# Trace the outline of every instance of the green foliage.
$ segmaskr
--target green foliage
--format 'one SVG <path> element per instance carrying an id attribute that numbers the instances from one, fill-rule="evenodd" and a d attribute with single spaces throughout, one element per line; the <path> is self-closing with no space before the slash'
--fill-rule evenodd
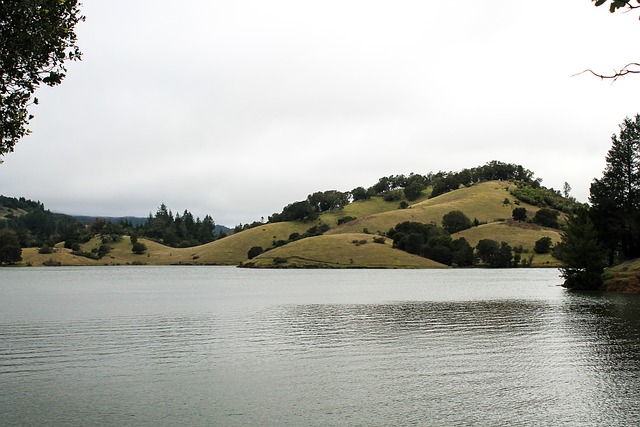
<path id="1" fill-rule="evenodd" d="M 307 200 L 292 203 L 284 207 L 282 213 L 275 213 L 269 217 L 269 222 L 276 223 L 274 222 L 297 221 L 311 221 L 317 219 L 319 215 L 317 209 Z"/>
<path id="2" fill-rule="evenodd" d="M 613 13 L 617 10 L 623 8 L 627 8 L 631 9 L 636 8 L 639 6 L 634 6 L 630 4 L 633 0 L 611 0 L 609 7 L 609 12 Z M 594 5 L 598 7 L 606 3 L 609 0 L 591 0 L 596 3 Z M 640 1 L 636 0 L 636 2 L 640 4 Z"/>
<path id="3" fill-rule="evenodd" d="M 516 208 L 514 208 L 512 212 L 512 216 L 513 220 L 522 222 L 526 221 L 527 217 L 527 212 L 526 208 L 520 207 Z"/>
<path id="4" fill-rule="evenodd" d="M 450 234 L 445 230 L 433 224 L 426 224 L 415 222 L 404 222 L 398 224 L 387 233 L 387 236 L 393 239 L 393 246 L 398 249 L 414 254 L 422 256 L 447 265 L 470 266 L 473 262 L 473 251 L 471 247 L 464 238 L 452 241 Z"/>
<path id="5" fill-rule="evenodd" d="M 565 279 L 564 286 L 571 289 L 598 289 L 602 283 L 602 275 L 605 264 L 605 253 L 598 240 L 598 234 L 587 210 L 580 210 L 575 215 L 568 217 L 566 229 L 562 235 L 562 239 L 560 244 L 562 256 L 563 266 L 560 270 L 562 275 Z"/>
<path id="6" fill-rule="evenodd" d="M 538 182 L 531 183 L 529 182 L 517 182 L 517 188 L 510 193 L 520 201 L 539 207 L 549 207 L 567 213 L 572 213 L 583 206 L 573 198 L 564 196 L 558 191 L 540 186 Z"/>
<path id="7" fill-rule="evenodd" d="M 327 191 L 314 193 L 308 196 L 307 200 L 316 210 L 319 213 L 325 212 L 334 209 L 342 208 L 348 204 L 350 195 L 349 193 L 345 193 L 334 190 Z"/>
<path id="8" fill-rule="evenodd" d="M 4 229 L 0 231 L 0 264 L 11 264 L 22 261 L 22 250 L 19 243 L 17 235 L 14 231 Z"/>
<path id="9" fill-rule="evenodd" d="M 288 238 L 289 241 L 294 241 L 298 240 L 302 238 L 301 234 L 297 232 L 293 232 L 295 233 L 291 233 Z"/>
<path id="10" fill-rule="evenodd" d="M 387 191 L 383 196 L 383 200 L 388 202 L 397 201 L 401 200 L 402 199 L 404 195 L 403 190 L 399 189 L 395 189 L 393 190 Z"/>
<path id="11" fill-rule="evenodd" d="M 353 201 L 364 200 L 371 198 L 371 193 L 366 190 L 365 188 L 361 187 L 355 187 L 350 193 L 353 199 Z"/>
<path id="12" fill-rule="evenodd" d="M 86 242 L 91 238 L 89 230 L 72 216 L 48 212 L 42 203 L 20 198 L 19 199 L 0 196 L 0 205 L 22 213 L 9 216 L 2 221 L 7 229 L 13 230 L 16 234 L 22 247 L 41 247 L 43 243 L 47 242 L 51 244 L 65 240 L 71 240 L 79 242 Z"/>
<path id="13" fill-rule="evenodd" d="M 404 194 L 408 201 L 412 201 L 416 200 L 422 193 L 426 185 L 417 180 L 415 180 L 404 188 Z"/>
<path id="14" fill-rule="evenodd" d="M 479 241 L 476 247 L 477 254 L 480 260 L 492 268 L 504 268 L 511 267 L 513 255 L 510 247 L 505 241 L 498 243 L 497 241 L 489 239 L 484 239 Z"/>
<path id="15" fill-rule="evenodd" d="M 346 217 L 339 218 L 337 221 L 337 225 L 339 225 L 355 220 L 356 218 L 352 216 L 344 216 Z"/>
<path id="16" fill-rule="evenodd" d="M 623 259 L 640 258 L 640 115 L 636 115 L 634 120 L 626 118 L 620 126 L 620 134 L 612 136 L 612 145 L 606 156 L 606 167 L 602 177 L 593 181 L 590 191 L 590 200 L 592 204 L 591 216 L 599 235 L 600 241 L 608 248 L 611 263 L 619 251 Z"/>
<path id="17" fill-rule="evenodd" d="M 261 254 L 264 252 L 263 248 L 260 246 L 252 246 L 247 253 L 247 257 L 248 259 L 252 259 Z"/>
<path id="18" fill-rule="evenodd" d="M 472 224 L 471 220 L 460 210 L 454 210 L 444 215 L 442 219 L 442 227 L 448 232 L 452 234 L 466 229 L 471 228 Z"/>
<path id="19" fill-rule="evenodd" d="M 550 252 L 551 250 L 552 242 L 552 238 L 548 237 L 545 236 L 536 241 L 534 245 L 534 252 L 538 254 L 545 254 Z"/>
<path id="20" fill-rule="evenodd" d="M 554 210 L 544 208 L 537 211 L 533 218 L 533 222 L 537 224 L 545 227 L 556 228 L 556 229 L 560 227 L 558 222 L 559 212 Z"/>
<path id="21" fill-rule="evenodd" d="M 140 255 L 147 251 L 147 248 L 145 244 L 141 242 L 136 242 L 136 243 L 132 245 L 132 252 L 135 254 Z"/>
<path id="22" fill-rule="evenodd" d="M 27 127 L 32 117 L 28 112 L 28 107 L 32 104 L 38 104 L 38 99 L 32 97 L 41 83 L 51 86 L 59 85 L 66 76 L 65 60 L 80 60 L 82 54 L 76 44 L 75 25 L 84 19 L 79 10 L 79 3 L 75 0 L 15 0 L 0 2 L 0 61 L 2 72 L 2 78 L 0 82 L 0 155 L 11 152 L 17 141 L 29 133 Z"/>
<path id="23" fill-rule="evenodd" d="M 146 223 L 136 231 L 145 237 L 159 241 L 168 246 L 175 247 L 189 247 L 201 245 L 215 240 L 217 236 L 215 232 L 216 227 L 215 223 L 210 215 L 206 215 L 202 221 L 198 216 L 195 220 L 193 214 L 186 209 L 181 216 L 178 214 L 174 215 L 163 202 L 158 209 L 154 216 L 150 213 Z M 102 229 L 101 233 L 114 233 L 117 235 L 125 230 L 109 223 Z M 94 226 L 98 229 L 99 225 Z M 132 228 L 129 232 L 133 232 Z"/>
<path id="24" fill-rule="evenodd" d="M 321 235 L 323 234 L 330 229 L 329 225 L 325 223 L 321 223 L 310 228 L 303 234 L 302 238 L 312 237 Z"/>
<path id="25" fill-rule="evenodd" d="M 492 161 L 482 166 L 463 170 L 459 172 L 440 172 L 433 177 L 433 189 L 430 197 L 435 197 L 450 191 L 458 189 L 461 186 L 467 186 L 484 181 L 499 180 L 520 181 L 532 183 L 537 183 L 533 179 L 533 173 L 519 165 L 509 164 L 496 161 Z"/>
<path id="26" fill-rule="evenodd" d="M 54 252 L 53 248 L 46 243 L 44 243 L 38 251 L 39 254 L 51 254 Z"/>
<path id="27" fill-rule="evenodd" d="M 111 247 L 105 244 L 101 244 L 97 250 L 97 254 L 100 259 L 110 253 L 111 249 Z"/>

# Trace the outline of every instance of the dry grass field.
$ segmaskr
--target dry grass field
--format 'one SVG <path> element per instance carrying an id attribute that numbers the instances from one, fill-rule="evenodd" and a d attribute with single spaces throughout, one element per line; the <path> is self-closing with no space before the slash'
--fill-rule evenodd
<path id="1" fill-rule="evenodd" d="M 445 265 L 392 248 L 390 239 L 384 239 L 386 243 L 377 243 L 372 240 L 375 236 L 359 233 L 349 233 L 337 235 L 326 235 L 308 238 L 293 242 L 287 245 L 270 250 L 247 262 L 256 267 L 271 267 L 275 266 L 286 267 L 362 268 L 447 268 Z"/>
<path id="2" fill-rule="evenodd" d="M 399 201 L 387 202 L 380 197 L 352 203 L 341 209 L 322 214 L 316 222 L 284 222 L 261 225 L 204 245 L 187 248 L 172 248 L 147 239 L 138 239 L 147 246 L 147 252 L 139 256 L 132 252 L 130 239 L 126 236 L 116 242 L 108 242 L 110 253 L 98 260 L 76 255 L 59 245 L 52 254 L 39 254 L 36 248 L 23 249 L 23 265 L 59 264 L 64 265 L 122 265 L 140 264 L 157 265 L 238 265 L 246 261 L 249 248 L 260 245 L 266 252 L 250 261 L 251 266 L 272 267 L 278 258 L 278 266 L 294 267 L 377 268 L 434 268 L 443 266 L 430 260 L 393 249 L 390 238 L 383 244 L 373 242 L 373 238 L 404 221 L 441 224 L 443 216 L 453 210 L 461 210 L 471 219 L 477 219 L 482 225 L 458 233 L 452 237 L 464 237 L 474 247 L 482 238 L 508 242 L 512 247 L 523 246 L 523 259 L 532 254 L 535 241 L 544 236 L 550 237 L 555 244 L 560 240 L 559 232 L 527 223 L 518 223 L 510 220 L 514 207 L 525 207 L 530 218 L 539 208 L 522 203 L 517 204 L 509 192 L 513 184 L 500 181 L 491 181 L 464 188 L 429 199 L 427 191 L 407 209 L 398 209 Z M 304 234 L 309 228 L 322 223 L 331 227 L 324 235 L 290 242 L 283 246 L 275 247 L 277 241 L 287 241 L 292 233 Z M 534 266 L 557 266 L 558 262 L 549 255 L 534 255 Z M 91 252 L 103 243 L 95 238 L 82 246 L 82 251 Z M 336 221 L 347 216 L 356 217 L 353 221 L 338 226 Z"/>

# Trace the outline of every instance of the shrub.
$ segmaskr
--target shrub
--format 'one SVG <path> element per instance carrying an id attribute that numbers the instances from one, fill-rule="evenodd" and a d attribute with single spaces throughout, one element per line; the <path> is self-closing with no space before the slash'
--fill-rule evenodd
<path id="1" fill-rule="evenodd" d="M 526 221 L 527 217 L 527 213 L 526 208 L 520 207 L 513 209 L 512 214 L 512 218 L 516 221 Z"/>
<path id="2" fill-rule="evenodd" d="M 452 234 L 472 227 L 472 222 L 462 211 L 456 210 L 450 212 L 443 216 L 442 223 L 442 227 L 448 232 Z"/>
<path id="3" fill-rule="evenodd" d="M 52 247 L 50 246 L 46 243 L 44 243 L 40 249 L 38 251 L 39 254 L 51 254 L 54 252 Z"/>
<path id="4" fill-rule="evenodd" d="M 291 233 L 288 238 L 289 241 L 295 241 L 300 239 L 303 237 L 297 232 L 293 232 L 295 233 Z"/>
<path id="5" fill-rule="evenodd" d="M 559 221 L 558 223 L 559 212 L 555 210 L 543 208 L 537 211 L 533 219 L 533 222 L 539 225 L 546 227 L 555 228 L 559 228 Z"/>
<path id="6" fill-rule="evenodd" d="M 20 246 L 18 238 L 16 233 L 10 230 L 2 230 L 0 233 L 0 264 L 6 263 L 11 264 L 22 261 L 21 253 L 22 255 L 22 250 Z"/>
<path id="7" fill-rule="evenodd" d="M 550 252 L 552 243 L 552 239 L 549 237 L 543 237 L 541 238 L 535 242 L 534 251 L 538 254 L 545 254 Z"/>
<path id="8" fill-rule="evenodd" d="M 388 202 L 401 200 L 404 194 L 403 190 L 399 189 L 396 190 L 392 190 L 385 193 L 383 197 L 383 200 Z"/>
<path id="9" fill-rule="evenodd" d="M 379 237 L 374 237 L 373 240 L 374 243 L 383 244 L 385 244 L 386 240 L 386 238 L 381 236 Z"/>
<path id="10" fill-rule="evenodd" d="M 145 244 L 140 242 L 136 242 L 132 247 L 132 252 L 138 255 L 140 255 L 147 251 L 147 248 Z"/>
<path id="11" fill-rule="evenodd" d="M 260 246 L 253 246 L 255 247 L 251 247 L 247 253 L 247 257 L 248 259 L 252 259 L 261 254 L 264 252 L 263 248 Z"/>
<path id="12" fill-rule="evenodd" d="M 346 217 L 339 218 L 337 221 L 337 225 L 339 225 L 355 220 L 356 218 L 352 216 L 344 216 Z"/>
<path id="13" fill-rule="evenodd" d="M 101 258 L 108 254 L 111 250 L 111 249 L 108 245 L 104 244 L 98 248 L 97 253 L 98 257 Z"/>

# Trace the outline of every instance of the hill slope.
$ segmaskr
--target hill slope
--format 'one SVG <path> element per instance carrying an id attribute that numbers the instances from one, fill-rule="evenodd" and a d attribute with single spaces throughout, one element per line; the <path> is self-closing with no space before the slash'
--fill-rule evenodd
<path id="1" fill-rule="evenodd" d="M 144 263 L 161 265 L 172 264 L 235 265 L 246 262 L 249 249 L 258 245 L 266 252 L 245 265 L 264 267 L 273 266 L 276 257 L 281 266 L 315 267 L 428 268 L 443 266 L 430 260 L 406 253 L 392 248 L 390 238 L 385 244 L 373 243 L 373 234 L 383 234 L 401 222 L 410 221 L 440 225 L 444 215 L 453 210 L 459 210 L 485 224 L 455 234 L 452 238 L 463 237 L 473 246 L 483 239 L 503 240 L 513 247 L 522 246 L 526 258 L 531 254 L 535 241 L 543 237 L 550 237 L 555 244 L 560 240 L 559 231 L 525 223 L 510 221 L 514 207 L 525 207 L 530 218 L 541 208 L 523 203 L 518 203 L 509 192 L 515 185 L 505 181 L 490 181 L 452 191 L 429 200 L 427 191 L 407 209 L 398 209 L 398 201 L 388 202 L 379 197 L 347 204 L 344 208 L 322 213 L 317 221 L 303 222 L 282 222 L 263 224 L 203 245 L 187 248 L 171 248 L 150 240 L 140 239 L 149 249 L 143 256 L 131 253 L 131 242 L 127 236 L 118 242 L 109 242 L 112 251 L 102 259 L 96 260 L 71 254 L 71 251 L 58 247 L 53 254 L 40 254 L 33 248 L 23 250 L 24 263 L 39 265 L 49 260 L 67 265 L 98 265 Z M 331 227 L 324 235 L 289 241 L 293 232 L 303 236 L 311 227 L 325 223 Z M 535 255 L 534 266 L 555 266 L 558 262 L 548 255 Z M 94 239 L 82 246 L 82 251 L 89 252 L 103 244 L 100 240 Z M 338 220 L 348 216 L 356 219 L 338 226 Z"/>
<path id="2" fill-rule="evenodd" d="M 321 268 L 447 268 L 447 266 L 425 258 L 414 255 L 392 248 L 391 243 L 387 238 L 384 243 L 374 243 L 371 235 L 359 233 L 347 233 L 345 234 L 318 236 L 300 240 L 281 247 L 276 248 L 260 255 L 252 260 L 245 262 L 243 266 L 254 267 L 285 267 L 308 268 L 312 267 Z"/>

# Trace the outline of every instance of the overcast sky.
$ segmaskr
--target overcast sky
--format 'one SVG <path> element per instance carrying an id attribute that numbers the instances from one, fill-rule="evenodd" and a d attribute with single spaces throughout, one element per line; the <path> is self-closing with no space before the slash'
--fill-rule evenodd
<path id="1" fill-rule="evenodd" d="M 229 226 L 261 219 L 316 191 L 372 186 L 382 175 L 461 170 L 495 160 L 519 164 L 534 171 L 545 186 L 560 189 L 567 180 L 575 197 L 587 202 L 590 181 L 602 173 L 612 136 L 624 118 L 640 112 L 640 75 L 609 82 L 587 75 L 571 76 L 587 68 L 605 72 L 640 59 L 637 43 L 640 30 L 637 14 L 611 14 L 587 0 L 564 0 L 555 2 L 403 1 L 325 1 L 83 0 L 86 21 L 77 28 L 83 61 L 70 64 L 67 78 L 59 87 L 39 89 L 40 105 L 33 109 L 32 135 L 20 141 L 0 166 L 0 194 L 42 201 L 52 211 L 74 214 L 113 216 L 146 216 L 164 202 L 175 213 L 187 209 L 200 218 L 209 213 L 217 223 Z"/>

